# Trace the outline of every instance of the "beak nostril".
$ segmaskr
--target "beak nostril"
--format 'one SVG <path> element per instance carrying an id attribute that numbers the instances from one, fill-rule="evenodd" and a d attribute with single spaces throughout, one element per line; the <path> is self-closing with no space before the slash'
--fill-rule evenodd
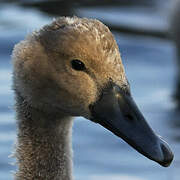
<path id="1" fill-rule="evenodd" d="M 132 120 L 131 121 L 134 119 L 132 115 L 128 114 L 125 114 L 125 118 L 128 120 Z"/>

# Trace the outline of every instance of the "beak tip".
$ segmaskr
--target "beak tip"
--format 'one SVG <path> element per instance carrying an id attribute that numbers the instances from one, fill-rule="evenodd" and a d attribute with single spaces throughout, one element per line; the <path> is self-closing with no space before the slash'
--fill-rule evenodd
<path id="1" fill-rule="evenodd" d="M 174 155 L 169 146 L 161 137 L 157 136 L 156 137 L 157 139 L 156 144 L 152 145 L 147 149 L 146 148 L 146 153 L 148 152 L 148 154 L 143 154 L 150 159 L 156 162 L 162 166 L 165 167 L 171 166 L 169 165 L 172 163 L 174 156 Z"/>
<path id="2" fill-rule="evenodd" d="M 165 167 L 169 167 L 170 166 L 172 161 L 173 161 L 173 153 L 171 157 L 172 158 L 166 159 L 163 161 L 158 163 L 162 166 Z"/>
<path id="3" fill-rule="evenodd" d="M 162 145 L 161 143 L 161 148 L 163 156 L 163 161 L 158 164 L 163 165 L 161 166 L 166 167 L 170 166 L 170 165 L 173 160 L 174 156 L 172 152 L 169 147 L 165 141 L 163 141 Z"/>
<path id="4" fill-rule="evenodd" d="M 159 152 L 154 160 L 161 165 L 161 166 L 166 167 L 170 166 L 171 162 L 173 161 L 174 155 L 170 148 L 169 149 L 169 145 L 160 137 L 159 138 L 160 142 L 157 144 L 159 144 L 159 148 L 156 149 L 160 149 L 157 151 Z"/>

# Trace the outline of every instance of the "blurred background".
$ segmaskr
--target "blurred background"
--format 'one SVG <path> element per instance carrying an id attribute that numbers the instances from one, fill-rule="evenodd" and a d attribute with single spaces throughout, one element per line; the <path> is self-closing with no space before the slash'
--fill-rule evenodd
<path id="1" fill-rule="evenodd" d="M 131 85 L 132 93 L 136 102 L 139 106 L 147 120 L 154 130 L 166 139 L 174 152 L 175 156 L 173 163 L 169 168 L 164 168 L 144 157 L 120 139 L 116 137 L 108 131 L 97 125 L 82 118 L 76 118 L 73 133 L 74 165 L 74 172 L 75 180 L 137 180 L 180 180 L 180 114 L 178 110 L 179 94 L 178 70 L 179 64 L 176 57 L 176 45 L 179 46 L 180 42 L 176 37 L 180 34 L 180 30 L 176 30 L 174 27 L 178 26 L 178 20 L 172 20 L 172 17 L 176 17 L 173 12 L 178 12 L 178 7 L 173 0 L 135 0 L 131 1 L 123 0 L 100 1 L 90 0 L 22 0 L 1 0 L 0 3 L 0 180 L 9 180 L 13 179 L 12 173 L 17 169 L 13 164 L 16 159 L 8 157 L 14 150 L 14 144 L 16 140 L 16 131 L 15 112 L 13 108 L 14 101 L 12 87 L 12 72 L 11 55 L 13 47 L 16 43 L 25 38 L 26 35 L 48 23 L 54 18 L 58 16 L 70 16 L 75 15 L 81 17 L 87 17 L 96 18 L 102 21 L 110 27 L 118 43 L 121 53 L 127 76 Z"/>

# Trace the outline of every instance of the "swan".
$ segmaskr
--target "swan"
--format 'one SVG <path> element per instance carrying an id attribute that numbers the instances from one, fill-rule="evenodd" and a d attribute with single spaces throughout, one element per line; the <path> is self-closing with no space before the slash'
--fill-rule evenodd
<path id="1" fill-rule="evenodd" d="M 104 127 L 125 141 L 143 155 L 165 167 L 170 165 L 173 158 L 173 154 L 165 141 L 153 132 L 145 120 L 132 98 L 129 85 L 121 59 L 118 47 L 114 38 L 108 27 L 98 20 L 74 17 L 60 17 L 49 24 L 27 36 L 27 38 L 16 45 L 13 51 L 13 86 L 16 104 L 17 134 L 16 156 L 18 167 L 15 178 L 19 180 L 30 180 L 34 179 L 43 180 L 72 180 L 72 148 L 71 141 L 73 120 L 72 117 L 77 116 L 82 116 Z"/>

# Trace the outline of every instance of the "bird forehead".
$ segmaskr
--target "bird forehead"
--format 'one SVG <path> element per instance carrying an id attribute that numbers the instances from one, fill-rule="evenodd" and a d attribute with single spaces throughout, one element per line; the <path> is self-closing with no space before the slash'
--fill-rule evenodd
<path id="1" fill-rule="evenodd" d="M 111 61 L 113 60 L 115 56 L 119 54 L 119 51 L 116 43 L 114 39 L 114 38 L 110 32 L 106 33 L 100 35 L 98 31 L 99 30 L 94 30 L 98 32 L 94 33 L 93 31 L 85 31 L 81 32 L 77 31 L 73 30 L 75 31 L 68 31 L 64 32 L 62 36 L 59 36 L 59 51 L 60 51 L 69 55 L 69 56 L 73 56 L 77 57 L 91 60 L 91 61 L 96 60 L 102 61 L 103 59 L 103 63 L 106 60 Z"/>
<path id="2" fill-rule="evenodd" d="M 113 56 L 117 54 L 118 47 L 114 38 L 108 27 L 104 25 L 104 24 L 97 20 L 89 20 L 85 18 L 81 19 L 82 18 L 68 18 L 64 17 L 58 19 L 51 24 L 43 28 L 38 35 L 40 40 L 44 47 L 48 50 L 55 51 L 59 53 L 65 54 L 69 56 L 82 57 L 85 59 L 106 60 L 113 60 Z"/>

